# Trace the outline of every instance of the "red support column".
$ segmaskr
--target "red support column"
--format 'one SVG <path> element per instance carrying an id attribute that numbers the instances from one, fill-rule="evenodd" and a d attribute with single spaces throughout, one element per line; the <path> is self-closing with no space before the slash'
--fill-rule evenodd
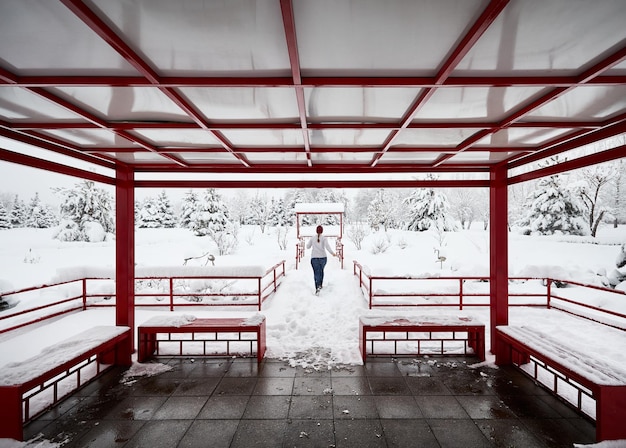
<path id="1" fill-rule="evenodd" d="M 491 169 L 490 176 L 490 316 L 491 352 L 497 355 L 496 326 L 508 324 L 508 202 L 507 179 L 507 169 L 505 165 L 500 165 Z"/>
<path id="2" fill-rule="evenodd" d="M 116 173 L 116 325 L 122 325 L 131 327 L 131 335 L 135 333 L 134 289 L 135 265 L 134 205 L 134 173 L 128 166 L 117 166 Z M 130 337 L 131 354 L 134 350 L 134 338 Z"/>

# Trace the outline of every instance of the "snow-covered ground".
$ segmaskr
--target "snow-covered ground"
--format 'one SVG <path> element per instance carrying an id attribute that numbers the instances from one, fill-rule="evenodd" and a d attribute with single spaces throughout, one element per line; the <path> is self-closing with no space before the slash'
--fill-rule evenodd
<path id="1" fill-rule="evenodd" d="M 276 233 L 270 228 L 263 235 L 258 228 L 245 227 L 239 230 L 239 245 L 234 255 L 218 256 L 214 245 L 206 238 L 194 237 L 190 231 L 182 229 L 138 229 L 136 235 L 136 263 L 138 268 L 181 267 L 186 258 L 212 253 L 216 255 L 215 266 L 228 267 L 259 265 L 269 267 L 282 259 L 286 260 L 286 276 L 278 292 L 263 305 L 263 313 L 267 319 L 267 356 L 286 360 L 293 365 L 326 368 L 336 365 L 361 363 L 358 347 L 358 315 L 385 315 L 456 314 L 453 310 L 443 311 L 402 308 L 370 311 L 352 272 L 352 261 L 356 260 L 375 275 L 454 276 L 487 276 L 489 272 L 489 233 L 478 228 L 445 234 L 443 238 L 431 232 L 412 232 L 396 231 L 369 233 L 360 250 L 344 235 L 345 263 L 343 271 L 337 259 L 329 258 L 323 289 L 319 296 L 315 295 L 308 250 L 299 270 L 295 269 L 295 233 L 291 229 L 286 250 L 280 250 Z M 0 292 L 51 282 L 87 267 L 111 269 L 115 266 L 115 246 L 113 241 L 101 243 L 71 243 L 52 240 L 52 230 L 14 229 L 0 231 Z M 596 284 L 600 282 L 598 274 L 613 271 L 620 247 L 626 240 L 626 227 L 601 229 L 596 239 L 585 237 L 540 237 L 509 234 L 509 276 L 549 276 Z M 511 325 L 531 324 L 540 331 L 567 338 L 583 350 L 593 350 L 597 343 L 603 349 L 593 354 L 626 368 L 626 332 L 595 324 L 560 312 L 526 308 L 513 308 L 510 313 Z M 68 315 L 34 327 L 0 335 L 0 366 L 38 355 L 43 340 L 48 345 L 96 325 L 111 325 L 115 322 L 114 309 L 93 309 Z M 245 308 L 224 308 L 186 309 L 175 313 L 198 316 L 253 316 L 257 309 Z M 626 296 L 618 295 L 608 303 L 605 298 L 599 299 L 592 290 L 587 290 L 589 303 L 626 314 Z M 489 327 L 489 312 L 485 309 L 473 309 L 461 313 L 481 320 Z M 164 311 L 138 309 L 136 315 L 137 325 Z M 446 259 L 441 265 L 434 250 L 442 242 Z M 23 301 L 8 312 L 15 312 L 27 305 Z M 140 374 L 141 367 L 135 365 L 133 372 Z M 487 364 L 494 362 L 488 353 Z"/>

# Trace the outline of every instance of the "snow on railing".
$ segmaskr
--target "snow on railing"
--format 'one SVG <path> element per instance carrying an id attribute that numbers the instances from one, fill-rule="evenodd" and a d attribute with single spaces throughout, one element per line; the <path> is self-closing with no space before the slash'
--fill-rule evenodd
<path id="1" fill-rule="evenodd" d="M 373 275 L 370 271 L 355 260 L 353 272 L 358 279 L 359 285 L 367 300 L 369 308 L 396 307 L 446 307 L 462 309 L 472 307 L 490 307 L 490 285 L 488 276 L 438 276 L 383 276 Z M 542 307 L 556 309 L 620 329 L 626 330 L 626 301 L 614 300 L 626 296 L 622 291 L 566 280 L 547 278 L 519 277 L 509 277 L 509 307 Z M 611 304 L 617 304 L 612 309 Z"/>
<path id="2" fill-rule="evenodd" d="M 135 305 L 139 307 L 166 307 L 173 312 L 176 308 L 215 306 L 254 306 L 260 311 L 265 300 L 275 293 L 285 275 L 285 261 L 283 260 L 268 269 L 257 266 L 229 267 L 204 267 L 172 268 L 168 276 L 166 267 L 161 267 L 136 270 L 142 275 L 135 278 Z M 16 329 L 74 311 L 90 308 L 115 306 L 115 282 L 110 272 L 96 272 L 103 277 L 90 277 L 76 278 L 77 270 L 71 269 L 64 272 L 60 272 L 56 279 L 56 283 L 46 284 L 0 293 L 0 298 L 11 307 L 0 313 L 0 333 Z M 83 274 L 92 273 L 87 271 L 79 271 Z"/>

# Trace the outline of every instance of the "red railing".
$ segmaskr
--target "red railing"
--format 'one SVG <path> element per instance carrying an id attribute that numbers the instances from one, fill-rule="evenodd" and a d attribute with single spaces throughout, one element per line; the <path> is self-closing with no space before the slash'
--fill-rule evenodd
<path id="1" fill-rule="evenodd" d="M 167 277 L 150 276 L 136 277 L 135 307 L 167 307 L 172 311 L 178 308 L 192 307 L 237 306 L 253 306 L 260 310 L 264 301 L 275 293 L 285 274 L 285 260 L 269 268 L 263 275 L 251 276 L 226 275 L 206 276 L 177 276 Z M 17 300 L 27 302 L 29 306 L 0 313 L 0 334 L 6 332 L 71 312 L 90 308 L 115 306 L 115 290 L 114 281 L 109 278 L 83 278 L 36 286 L 1 293 L 0 296 L 9 301 Z M 203 289 L 190 287 L 193 282 L 197 284 L 204 283 L 207 287 Z M 220 290 L 211 290 L 216 285 L 226 286 Z M 148 287 L 153 290 L 147 292 Z"/>
<path id="2" fill-rule="evenodd" d="M 443 277 L 379 276 L 366 272 L 361 264 L 354 260 L 354 275 L 358 277 L 359 285 L 365 296 L 370 309 L 382 307 L 448 307 L 461 310 L 471 307 L 490 307 L 490 294 L 489 277 L 471 276 L 464 277 L 448 276 Z M 626 329 L 626 314 L 607 308 L 602 308 L 583 302 L 589 295 L 589 290 L 594 290 L 594 296 L 603 295 L 607 297 L 626 297 L 626 292 L 573 281 L 547 278 L 509 277 L 509 306 L 543 307 L 557 309 L 621 329 Z"/>

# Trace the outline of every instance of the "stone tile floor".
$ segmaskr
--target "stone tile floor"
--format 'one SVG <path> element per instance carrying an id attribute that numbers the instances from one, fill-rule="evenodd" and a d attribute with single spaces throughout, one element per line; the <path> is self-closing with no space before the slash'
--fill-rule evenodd
<path id="1" fill-rule="evenodd" d="M 572 447 L 574 443 L 593 443 L 596 431 L 593 424 L 512 368 L 468 367 L 478 359 L 467 357 L 396 358 L 369 358 L 366 366 L 349 366 L 322 371 L 290 367 L 281 361 L 265 360 L 258 366 L 255 359 L 173 358 L 158 360 L 172 366 L 174 370 L 151 377 L 141 377 L 131 384 L 121 381 L 121 369 L 108 373 L 24 428 L 28 440 L 38 435 L 55 442 L 65 442 L 62 447 L 143 447 L 154 448 L 185 447 L 360 447 Z"/>

